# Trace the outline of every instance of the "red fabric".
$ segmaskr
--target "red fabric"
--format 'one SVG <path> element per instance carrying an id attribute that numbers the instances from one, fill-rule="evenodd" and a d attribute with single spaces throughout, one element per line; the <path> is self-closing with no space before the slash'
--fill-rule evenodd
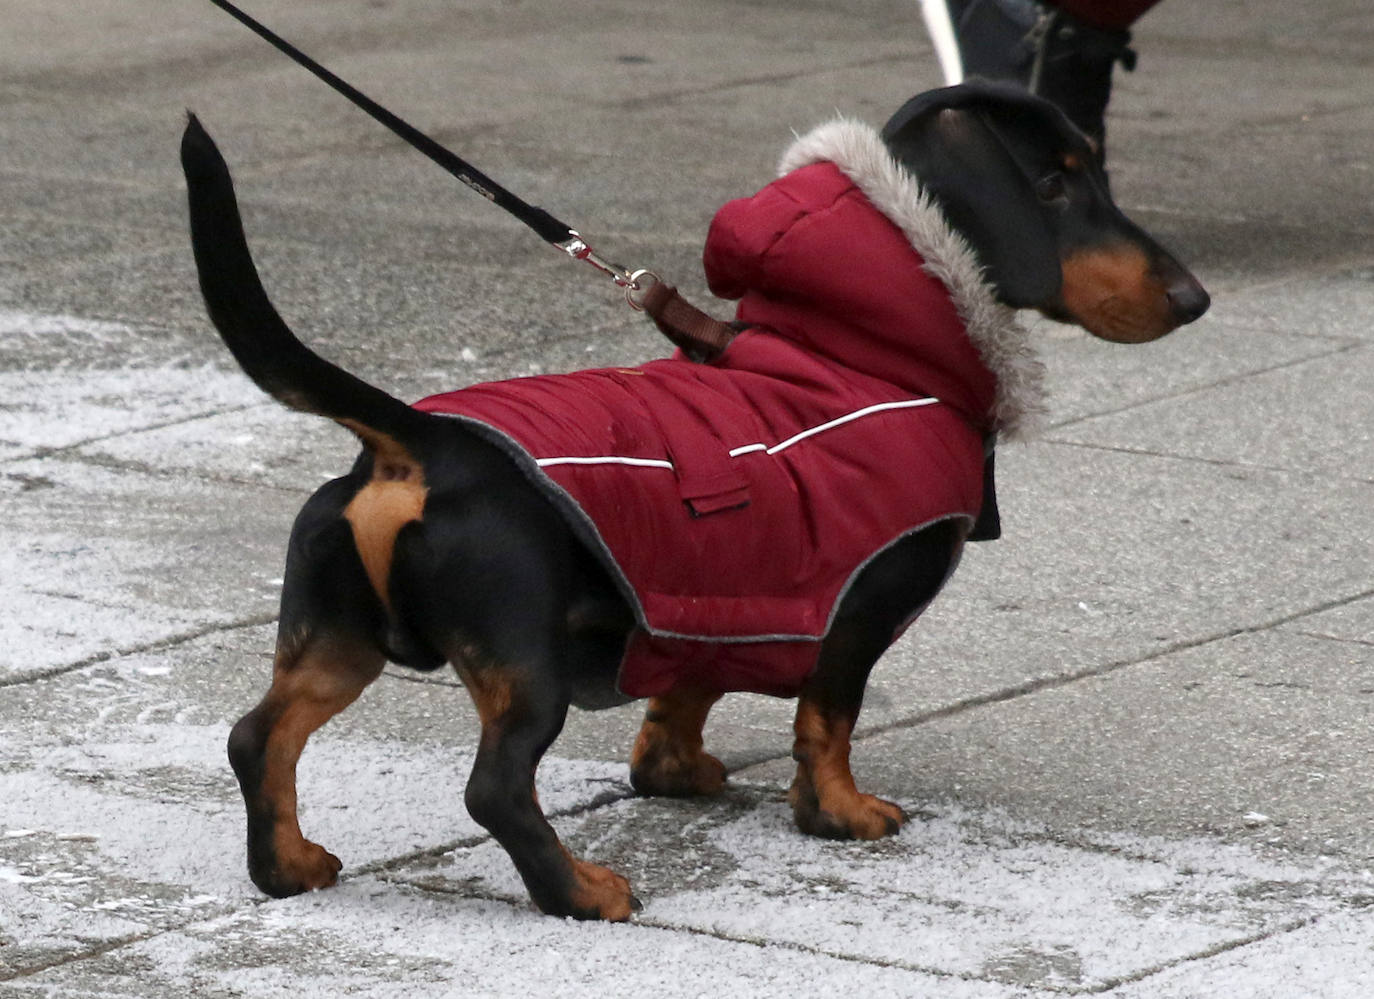
<path id="1" fill-rule="evenodd" d="M 709 236 L 705 262 L 713 290 L 741 300 L 739 317 L 755 325 L 711 365 L 673 358 L 630 369 L 605 369 L 484 384 L 420 401 L 417 408 L 458 415 L 495 429 L 560 502 L 576 528 L 610 558 L 633 590 L 640 621 L 621 666 L 620 689 L 631 697 L 664 693 L 681 675 L 718 689 L 794 695 L 811 671 L 837 601 L 867 560 L 914 529 L 947 517 L 976 518 L 981 502 L 984 435 L 994 384 L 967 340 L 943 286 L 926 275 L 910 244 L 835 167 L 822 163 L 797 172 L 720 211 Z"/>
<path id="2" fill-rule="evenodd" d="M 712 292 L 725 299 L 740 299 L 737 319 L 770 328 L 818 356 L 891 383 L 913 394 L 932 395 L 955 407 L 975 428 L 987 433 L 997 384 L 966 335 L 945 288 L 922 269 L 922 262 L 900 230 L 876 210 L 859 188 L 833 164 L 824 161 L 799 169 L 769 185 L 753 197 L 729 202 L 716 214 L 709 235 L 703 261 Z"/>
<path id="3" fill-rule="evenodd" d="M 1122 30 L 1127 29 L 1161 0 L 1053 0 L 1053 5 L 1090 25 L 1107 30 Z"/>

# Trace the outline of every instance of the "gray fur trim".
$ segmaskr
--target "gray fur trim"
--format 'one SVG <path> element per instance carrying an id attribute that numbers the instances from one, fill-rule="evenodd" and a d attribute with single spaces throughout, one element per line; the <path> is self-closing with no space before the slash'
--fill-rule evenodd
<path id="1" fill-rule="evenodd" d="M 1001 438 L 1022 440 L 1034 435 L 1045 418 L 1044 367 L 1014 309 L 998 303 L 968 242 L 949 225 L 942 213 L 914 176 L 894 159 L 873 127 L 852 119 L 841 118 L 822 125 L 795 140 L 780 160 L 779 176 L 816 162 L 831 162 L 851 179 L 877 209 L 902 230 L 923 261 L 926 271 L 945 285 L 975 347 L 998 383 L 993 420 Z"/>

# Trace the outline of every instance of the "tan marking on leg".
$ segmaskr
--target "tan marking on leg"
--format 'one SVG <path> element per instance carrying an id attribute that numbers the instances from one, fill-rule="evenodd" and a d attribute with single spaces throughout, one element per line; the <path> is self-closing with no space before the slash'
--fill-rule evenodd
<path id="1" fill-rule="evenodd" d="M 679 686 L 663 696 L 651 698 L 631 755 L 631 781 L 640 794 L 681 797 L 712 794 L 721 790 L 726 780 L 725 767 L 718 759 L 704 751 L 702 732 L 709 710 L 722 696 L 721 692 Z"/>
<path id="2" fill-rule="evenodd" d="M 504 675 L 500 667 L 463 665 L 456 667 L 456 671 L 467 689 L 478 712 L 484 731 L 509 710 L 513 700 L 513 690 L 510 678 Z"/>
<path id="3" fill-rule="evenodd" d="M 640 907 L 630 889 L 628 880 L 604 867 L 575 858 L 563 843 L 541 810 L 534 780 L 542 750 L 529 738 L 552 734 L 546 727 L 552 718 L 530 710 L 528 702 L 541 698 L 541 692 L 530 690 L 531 676 L 518 668 L 465 663 L 457 668 L 471 695 L 483 723 L 478 754 L 465 796 L 471 816 L 491 832 L 510 855 L 537 905 L 545 912 L 582 919 L 625 920 Z"/>
<path id="4" fill-rule="evenodd" d="M 263 776 L 257 796 L 274 818 L 272 837 L 277 881 L 307 891 L 333 884 L 342 865 L 336 857 L 303 836 L 298 822 L 296 780 L 297 763 L 311 733 L 354 701 L 381 672 L 384 662 L 381 653 L 364 647 L 327 640 L 306 641 L 289 662 L 277 664 L 273 683 L 264 700 L 273 719 L 263 755 Z"/>
<path id="5" fill-rule="evenodd" d="M 798 772 L 788 796 L 803 831 L 838 838 L 876 839 L 896 833 L 906 818 L 902 810 L 895 804 L 858 791 L 849 766 L 851 722 L 841 718 L 827 719 L 814 703 L 804 699 L 799 702 L 794 727 L 795 732 L 794 755 L 798 762 Z"/>
<path id="6" fill-rule="evenodd" d="M 574 917 L 581 919 L 600 919 L 610 921 L 624 921 L 641 908 L 639 901 L 633 894 L 628 879 L 603 866 L 579 859 L 570 853 L 560 842 L 560 846 L 570 865 L 574 883 L 571 895 Z"/>

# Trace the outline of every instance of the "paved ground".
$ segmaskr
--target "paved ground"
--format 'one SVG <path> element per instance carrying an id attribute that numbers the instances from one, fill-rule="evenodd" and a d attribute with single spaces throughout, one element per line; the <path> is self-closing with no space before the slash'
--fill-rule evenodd
<path id="1" fill-rule="evenodd" d="M 1197 267 L 1217 302 L 1207 320 L 1159 344 L 1127 350 L 1047 325 L 1037 331 L 1057 393 L 1051 430 L 999 462 L 1006 540 L 971 552 L 950 590 L 878 669 L 855 758 L 862 781 L 917 816 L 898 839 L 880 844 L 819 844 L 794 833 L 781 793 L 789 776 L 788 705 L 740 697 L 718 708 L 707 738 L 733 768 L 730 793 L 710 803 L 645 802 L 630 796 L 624 763 L 638 710 L 576 716 L 541 772 L 541 797 L 573 848 L 630 874 L 648 905 L 630 926 L 584 926 L 537 916 L 507 862 L 462 811 L 461 788 L 474 740 L 474 715 L 455 682 L 390 673 L 313 743 L 301 767 L 304 825 L 347 863 L 339 888 L 280 903 L 261 899 L 244 876 L 240 803 L 222 752 L 228 726 L 264 689 L 283 544 L 293 511 L 311 487 L 350 459 L 344 434 L 270 406 L 229 364 L 203 317 L 189 260 L 175 151 L 184 107 L 197 110 L 234 164 L 254 245 L 279 305 L 328 354 L 409 398 L 475 379 L 641 358 L 662 348 L 610 289 L 542 245 L 203 2 L 8 0 L 0 47 L 0 635 L 0 996 L 697 995 L 794 995 L 807 986 L 923 996 L 1366 997 L 1374 990 L 1374 197 L 1374 15 L 1362 0 L 1168 2 L 1139 25 L 1140 70 L 1120 80 L 1111 121 L 1113 180 L 1123 204 Z M 878 122 L 908 94 L 939 82 L 913 0 L 710 0 L 543 4 L 482 0 L 254 0 L 250 8 L 514 188 L 582 225 L 611 256 L 660 269 L 700 296 L 699 244 L 715 207 L 764 183 L 789 136 L 840 110 Z"/>

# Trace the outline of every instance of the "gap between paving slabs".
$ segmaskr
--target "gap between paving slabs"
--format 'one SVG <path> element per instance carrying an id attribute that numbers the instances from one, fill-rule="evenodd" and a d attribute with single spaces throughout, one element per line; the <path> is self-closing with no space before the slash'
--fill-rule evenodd
<path id="1" fill-rule="evenodd" d="M 1345 341 L 1333 340 L 1333 350 L 1295 358 L 1253 370 L 1248 370 L 1220 377 L 1212 381 L 1173 392 L 1136 399 L 1114 408 L 1106 408 L 1049 423 L 1042 439 L 1049 443 L 1085 447 L 1103 447 L 1095 444 L 1056 439 L 1053 434 L 1075 426 L 1172 401 L 1190 398 L 1207 393 L 1219 387 L 1241 383 L 1263 375 L 1300 367 L 1364 348 L 1367 344 L 1363 341 Z M 1176 454 L 1162 454 L 1159 456 L 1190 459 Z M 1241 463 L 1219 462 L 1214 464 L 1235 464 L 1244 467 L 1255 467 Z M 1114 450 L 1133 451 L 1129 448 L 1114 448 Z M 1274 468 L 1280 472 L 1288 469 Z"/>
<path id="2" fill-rule="evenodd" d="M 117 658 L 143 653 L 167 650 L 197 639 L 216 634 L 275 623 L 278 617 L 275 612 L 250 616 L 226 623 L 213 624 L 154 640 L 130 646 L 123 646 L 95 653 L 72 662 L 8 677 L 0 677 L 0 689 L 46 680 Z"/>
<path id="3" fill-rule="evenodd" d="M 1198 637 L 1181 639 L 1141 656 L 1111 661 L 1067 674 L 1031 678 L 1021 683 L 962 699 L 934 709 L 880 723 L 864 724 L 862 720 L 852 736 L 852 742 L 860 742 L 981 708 L 1004 703 L 1026 696 L 1061 688 L 1082 681 L 1102 678 L 1118 671 L 1244 635 L 1262 633 L 1373 597 L 1374 588 L 1327 601 L 1281 616 L 1253 624 L 1236 626 Z M 726 762 L 732 778 L 752 767 L 790 759 L 790 752 L 758 751 L 734 751 Z M 388 666 L 382 675 L 391 680 L 456 688 L 462 686 L 461 681 L 444 675 L 423 676 L 401 667 Z"/>

